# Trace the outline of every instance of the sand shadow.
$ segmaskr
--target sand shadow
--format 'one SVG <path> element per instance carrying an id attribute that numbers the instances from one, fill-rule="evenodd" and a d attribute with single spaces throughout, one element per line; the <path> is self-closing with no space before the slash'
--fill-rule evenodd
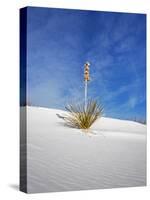
<path id="1" fill-rule="evenodd" d="M 68 128 L 76 129 L 80 130 L 80 129 L 74 126 L 72 126 L 68 123 L 64 121 L 65 122 L 57 122 L 58 125 L 65 127 L 70 127 Z"/>

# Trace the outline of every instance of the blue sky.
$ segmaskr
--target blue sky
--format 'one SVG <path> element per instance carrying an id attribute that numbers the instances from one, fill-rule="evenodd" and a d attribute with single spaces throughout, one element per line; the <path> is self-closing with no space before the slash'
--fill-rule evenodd
<path id="1" fill-rule="evenodd" d="M 89 98 L 95 98 L 103 104 L 105 116 L 125 119 L 126 118 L 135 118 L 145 119 L 146 107 L 146 19 L 145 14 L 136 14 L 105 12 L 87 11 L 61 9 L 39 8 L 35 8 L 29 7 L 27 13 L 27 73 L 27 99 L 32 105 L 53 108 L 63 109 L 68 102 L 73 101 L 82 101 L 84 97 L 83 72 L 84 64 L 87 60 L 91 63 L 90 72 L 91 80 L 88 87 L 88 94 Z"/>

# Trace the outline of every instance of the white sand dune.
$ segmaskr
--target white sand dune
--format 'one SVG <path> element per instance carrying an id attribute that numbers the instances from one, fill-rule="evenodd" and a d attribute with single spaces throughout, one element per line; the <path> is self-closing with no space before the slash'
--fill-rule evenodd
<path id="1" fill-rule="evenodd" d="M 27 165 L 27 189 L 28 193 L 43 192 L 50 192 L 76 190 L 88 189 L 109 188 L 119 187 L 142 186 L 146 185 L 146 126 L 135 122 L 106 118 L 102 118 L 96 121 L 91 130 L 91 134 L 86 134 L 78 129 L 72 128 L 65 126 L 63 119 L 59 118 L 56 114 L 64 115 L 65 111 L 36 107 L 27 107 L 27 158 L 28 156 Z"/>

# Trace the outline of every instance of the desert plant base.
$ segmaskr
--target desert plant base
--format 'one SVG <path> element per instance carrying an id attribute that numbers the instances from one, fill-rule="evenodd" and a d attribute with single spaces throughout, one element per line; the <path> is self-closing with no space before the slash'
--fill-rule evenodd
<path id="1" fill-rule="evenodd" d="M 96 120 L 102 116 L 103 110 L 102 106 L 101 106 L 94 100 L 89 100 L 87 104 L 86 108 L 85 110 L 85 106 L 82 102 L 82 104 L 71 104 L 65 107 L 68 112 L 68 117 L 67 115 L 64 119 L 66 122 L 68 126 L 80 129 L 84 130 L 83 129 L 87 131 L 92 125 Z"/>

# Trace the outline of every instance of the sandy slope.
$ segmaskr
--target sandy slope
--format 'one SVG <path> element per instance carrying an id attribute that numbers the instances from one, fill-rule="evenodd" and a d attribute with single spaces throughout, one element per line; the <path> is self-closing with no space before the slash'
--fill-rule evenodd
<path id="1" fill-rule="evenodd" d="M 28 143 L 27 148 L 28 159 L 27 166 L 27 172 L 28 176 L 27 180 L 28 184 L 27 188 L 29 193 L 55 191 L 77 190 L 86 189 L 109 188 L 115 187 L 136 186 L 142 186 L 146 184 L 146 126 L 135 122 L 106 118 L 102 118 L 95 122 L 92 128 L 91 135 L 84 134 L 82 131 L 64 126 L 63 120 L 57 117 L 56 114 L 62 114 L 65 112 L 60 110 L 32 107 L 27 107 L 27 113 L 28 117 L 27 122 L 27 131 L 28 129 L 27 139 Z"/>

